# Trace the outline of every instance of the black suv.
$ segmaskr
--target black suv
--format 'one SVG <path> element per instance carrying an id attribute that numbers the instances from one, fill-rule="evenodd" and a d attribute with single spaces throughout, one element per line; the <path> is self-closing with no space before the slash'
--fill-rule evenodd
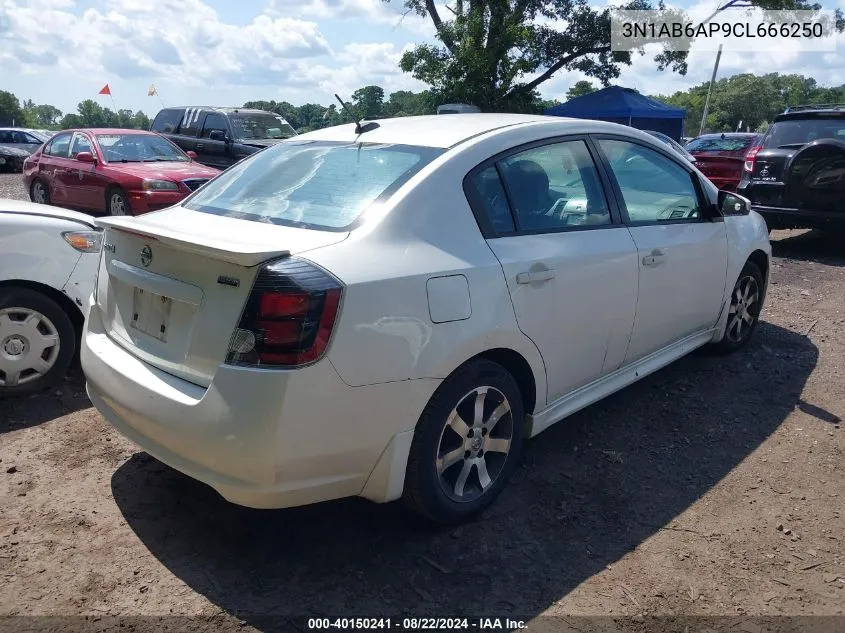
<path id="1" fill-rule="evenodd" d="M 151 125 L 151 131 L 162 134 L 184 150 L 196 152 L 198 162 L 219 169 L 225 169 L 245 157 L 280 141 L 296 135 L 294 128 L 281 116 L 275 113 L 255 109 L 203 107 L 175 107 L 162 109 L 156 116 Z"/>
<path id="2" fill-rule="evenodd" d="M 792 228 L 845 228 L 845 104 L 817 104 L 791 107 L 776 117 L 764 136 L 759 148 L 753 148 L 746 157 L 743 174 L 737 189 L 738 193 L 751 200 L 752 208 L 764 217 L 770 230 Z"/>

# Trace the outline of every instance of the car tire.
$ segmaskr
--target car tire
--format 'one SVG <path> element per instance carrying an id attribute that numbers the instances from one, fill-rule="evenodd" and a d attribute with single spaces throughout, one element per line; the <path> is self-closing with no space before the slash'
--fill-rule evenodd
<path id="1" fill-rule="evenodd" d="M 713 346 L 714 351 L 724 354 L 734 352 L 747 345 L 757 328 L 764 298 L 764 277 L 759 267 L 753 261 L 747 261 L 741 271 L 731 292 L 728 318 L 723 339 Z"/>
<path id="2" fill-rule="evenodd" d="M 415 430 L 405 475 L 404 500 L 411 509 L 435 523 L 447 525 L 467 521 L 475 517 L 493 502 L 505 486 L 521 454 L 524 431 L 524 413 L 521 393 L 513 376 L 498 364 L 484 359 L 477 359 L 464 364 L 442 383 L 425 408 Z"/>
<path id="3" fill-rule="evenodd" d="M 39 178 L 35 178 L 30 187 L 30 192 L 29 192 L 31 201 L 37 203 L 50 205 L 50 196 L 49 189 L 46 183 Z"/>
<path id="4" fill-rule="evenodd" d="M 65 374 L 74 357 L 78 336 L 70 317 L 54 300 L 42 293 L 26 288 L 0 288 L 0 396 L 23 395 L 35 393 L 56 384 Z"/>
<path id="5" fill-rule="evenodd" d="M 122 189 L 114 187 L 107 190 L 106 199 L 106 214 L 113 216 L 132 216 L 132 212 L 128 197 Z"/>

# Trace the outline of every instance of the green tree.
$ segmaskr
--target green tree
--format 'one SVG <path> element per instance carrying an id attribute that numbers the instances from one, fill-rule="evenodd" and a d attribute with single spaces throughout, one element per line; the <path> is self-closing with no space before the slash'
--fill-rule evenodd
<path id="1" fill-rule="evenodd" d="M 0 91 L 0 126 L 21 126 L 26 125 L 26 115 L 18 99 L 13 93 L 5 91 Z"/>
<path id="2" fill-rule="evenodd" d="M 57 108 L 51 105 L 45 104 L 36 104 L 31 100 L 26 100 L 23 104 L 23 108 L 29 125 L 39 128 L 51 128 L 55 127 L 62 116 L 62 112 Z"/>
<path id="3" fill-rule="evenodd" d="M 370 119 L 378 118 L 382 115 L 384 107 L 384 91 L 380 86 L 370 85 L 357 90 L 351 95 L 352 102 L 358 111 L 359 116 Z"/>
<path id="4" fill-rule="evenodd" d="M 573 99 L 594 92 L 598 89 L 592 82 L 585 80 L 580 80 L 570 87 L 566 94 L 567 100 Z"/>
<path id="5" fill-rule="evenodd" d="M 436 107 L 434 99 L 430 91 L 424 91 L 417 93 L 410 91 L 398 91 L 391 93 L 384 107 L 385 116 L 409 116 L 431 114 L 436 113 Z"/>
<path id="6" fill-rule="evenodd" d="M 456 101 L 474 104 L 484 110 L 505 110 L 528 111 L 536 110 L 538 101 L 537 88 L 559 71 L 577 71 L 606 85 L 620 75 L 622 66 L 631 65 L 633 52 L 610 51 L 610 8 L 594 8 L 585 0 L 458 0 L 448 7 L 451 15 L 441 15 L 434 0 L 403 0 L 406 8 L 430 19 L 436 31 L 437 44 L 421 44 L 403 54 L 400 63 L 401 70 L 430 85 L 441 101 Z M 659 70 L 670 69 L 685 75 L 687 52 L 664 49 L 653 57 Z M 764 8 L 793 9 L 817 7 L 807 0 L 754 0 L 754 4 Z M 655 6 L 648 0 L 629 0 L 621 9 L 664 9 L 662 0 Z M 841 31 L 845 26 L 841 12 L 837 11 L 837 26 Z"/>
<path id="7" fill-rule="evenodd" d="M 151 120 L 144 112 L 140 111 L 135 112 L 133 119 L 133 127 L 137 129 L 149 130 L 151 125 Z"/>

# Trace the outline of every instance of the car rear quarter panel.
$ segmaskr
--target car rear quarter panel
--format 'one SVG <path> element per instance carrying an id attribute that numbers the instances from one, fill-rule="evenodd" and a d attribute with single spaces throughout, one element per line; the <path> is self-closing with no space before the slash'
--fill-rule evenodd
<path id="1" fill-rule="evenodd" d="M 482 236 L 463 191 L 463 176 L 478 163 L 508 146 L 509 140 L 501 139 L 495 142 L 473 143 L 450 156 L 441 157 L 413 179 L 395 195 L 389 208 L 381 209 L 342 243 L 308 253 L 307 257 L 339 277 L 347 286 L 328 357 L 345 383 L 356 386 L 420 378 L 445 378 L 466 360 L 491 349 L 504 348 L 517 352 L 530 364 L 535 380 L 538 407 L 545 403 L 546 383 L 544 363 L 534 343 L 519 330 L 502 268 Z M 464 275 L 469 289 L 469 317 L 435 324 L 429 302 L 429 279 L 450 275 Z M 519 137 L 519 143 L 533 140 L 527 129 Z"/>

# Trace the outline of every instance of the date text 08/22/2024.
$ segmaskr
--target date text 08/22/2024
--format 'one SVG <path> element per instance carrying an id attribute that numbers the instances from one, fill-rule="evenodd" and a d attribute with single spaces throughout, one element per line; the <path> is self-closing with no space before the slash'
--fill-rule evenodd
<path id="1" fill-rule="evenodd" d="M 508 631 L 524 629 L 527 625 L 523 620 L 507 618 L 447 618 L 405 617 L 403 618 L 308 618 L 307 625 L 308 630 L 348 630 L 355 631 L 374 630 L 397 631 L 424 631 L 428 630 L 443 631 L 476 630 L 497 630 Z"/>

